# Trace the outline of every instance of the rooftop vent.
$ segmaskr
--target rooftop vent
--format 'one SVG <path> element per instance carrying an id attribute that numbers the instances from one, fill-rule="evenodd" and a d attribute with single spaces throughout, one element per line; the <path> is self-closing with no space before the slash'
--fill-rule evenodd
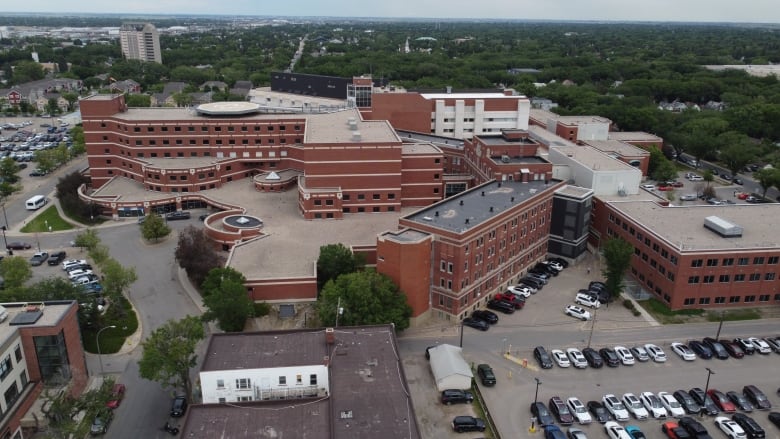
<path id="1" fill-rule="evenodd" d="M 704 227 L 716 233 L 722 237 L 728 238 L 737 237 L 741 237 L 743 232 L 743 228 L 717 216 L 710 216 L 705 218 L 704 223 Z"/>
<path id="2" fill-rule="evenodd" d="M 483 196 L 485 196 L 485 192 L 483 191 L 481 191 L 481 196 L 485 197 Z"/>
<path id="3" fill-rule="evenodd" d="M 501 157 L 501 161 L 504 163 L 508 163 L 512 160 L 511 159 L 509 155 L 502 155 Z"/>
<path id="4" fill-rule="evenodd" d="M 435 211 L 435 217 L 438 217 L 439 215 L 439 211 Z"/>
<path id="5" fill-rule="evenodd" d="M 515 196 L 511 197 L 510 202 L 512 202 L 512 204 L 515 200 L 515 197 L 513 197 Z"/>
<path id="6" fill-rule="evenodd" d="M 494 212 L 494 207 L 492 206 L 489 207 L 489 212 L 492 212 L 490 213 Z"/>
<path id="7" fill-rule="evenodd" d="M 361 139 L 361 133 L 358 131 L 354 131 L 352 134 L 352 141 L 360 141 Z"/>
<path id="8" fill-rule="evenodd" d="M 423 220 L 428 221 L 433 221 L 433 218 L 429 216 L 425 216 L 424 215 Z"/>
<path id="9" fill-rule="evenodd" d="M 469 225 L 468 224 L 470 223 L 469 218 L 466 218 L 465 220 L 465 224 Z"/>
<path id="10" fill-rule="evenodd" d="M 459 205 L 462 206 L 463 206 L 464 203 L 462 199 L 459 201 Z"/>
<path id="11" fill-rule="evenodd" d="M 352 130 L 357 130 L 357 121 L 354 117 L 350 117 L 348 120 L 348 125 L 351 131 Z"/>

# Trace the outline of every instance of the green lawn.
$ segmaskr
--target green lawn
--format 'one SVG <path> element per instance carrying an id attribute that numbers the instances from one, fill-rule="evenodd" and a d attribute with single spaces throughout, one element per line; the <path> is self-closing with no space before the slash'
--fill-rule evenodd
<path id="1" fill-rule="evenodd" d="M 52 205 L 24 226 L 21 231 L 25 233 L 32 233 L 43 232 L 56 231 L 69 230 L 75 227 L 59 216 L 56 206 Z"/>
<path id="2" fill-rule="evenodd" d="M 112 325 L 117 327 L 104 330 L 100 335 L 100 350 L 102 354 L 109 354 L 119 352 L 127 337 L 133 334 L 138 329 L 138 322 L 137 317 L 133 309 L 129 306 L 129 302 L 123 297 L 122 300 L 127 310 L 127 315 L 123 318 L 113 318 L 108 311 L 105 320 L 100 323 L 102 328 Z M 92 353 L 97 353 L 97 342 L 96 337 L 98 328 L 92 328 L 86 329 L 82 328 L 82 340 L 85 351 Z"/>
<path id="3" fill-rule="evenodd" d="M 675 311 L 671 311 L 667 305 L 660 301 L 654 298 L 650 298 L 652 299 L 636 302 L 641 306 L 658 321 L 665 324 L 670 324 L 685 323 L 688 317 L 695 316 L 700 316 L 704 314 L 704 310 L 698 309 L 690 309 Z"/>

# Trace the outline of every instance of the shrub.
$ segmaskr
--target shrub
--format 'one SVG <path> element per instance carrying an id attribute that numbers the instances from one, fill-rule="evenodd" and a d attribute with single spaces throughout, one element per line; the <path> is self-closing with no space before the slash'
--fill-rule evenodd
<path id="1" fill-rule="evenodd" d="M 253 305 L 254 309 L 254 313 L 255 317 L 262 317 L 269 314 L 271 308 L 269 304 L 265 302 L 255 302 Z"/>

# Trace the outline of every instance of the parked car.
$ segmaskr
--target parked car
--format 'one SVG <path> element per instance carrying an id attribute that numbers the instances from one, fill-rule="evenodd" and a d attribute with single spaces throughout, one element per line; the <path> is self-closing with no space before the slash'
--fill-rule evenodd
<path id="1" fill-rule="evenodd" d="M 614 346 L 614 350 L 623 365 L 635 365 L 635 360 L 633 355 L 626 347 L 620 346 Z"/>
<path id="2" fill-rule="evenodd" d="M 186 397 L 181 395 L 175 397 L 172 402 L 170 413 L 170 417 L 182 417 L 186 412 L 188 404 Z"/>
<path id="3" fill-rule="evenodd" d="M 487 364 L 479 364 L 477 367 L 477 373 L 481 381 L 484 386 L 494 386 L 496 383 L 496 379 L 495 375 L 491 366 Z"/>
<path id="4" fill-rule="evenodd" d="M 586 306 L 592 308 L 600 308 L 600 303 L 597 297 L 593 295 L 582 293 L 577 293 L 575 300 L 575 304 Z"/>
<path id="5" fill-rule="evenodd" d="M 564 310 L 564 314 L 584 321 L 590 320 L 591 316 L 590 312 L 581 307 L 573 305 L 567 305 Z"/>
<path id="6" fill-rule="evenodd" d="M 603 359 L 600 355 L 595 349 L 591 348 L 584 348 L 582 352 L 587 361 L 589 366 L 593 368 L 599 368 L 603 367 Z"/>
<path id="7" fill-rule="evenodd" d="M 632 415 L 638 420 L 644 420 L 648 418 L 648 412 L 643 406 L 639 399 L 632 393 L 625 393 L 622 398 L 622 401 L 627 411 Z"/>
<path id="8" fill-rule="evenodd" d="M 471 416 L 457 416 L 452 420 L 452 425 L 453 431 L 460 433 L 464 432 L 473 431 L 477 431 L 481 432 L 486 429 L 486 425 L 482 419 Z"/>
<path id="9" fill-rule="evenodd" d="M 761 439 L 766 437 L 766 433 L 764 429 L 751 417 L 747 415 L 740 413 L 733 414 L 731 419 L 739 425 L 750 439 Z"/>
<path id="10" fill-rule="evenodd" d="M 723 433 L 727 435 L 731 439 L 745 439 L 746 435 L 743 429 L 735 422 L 727 417 L 723 416 L 721 417 L 717 417 L 714 421 L 716 425 L 720 428 Z"/>
<path id="11" fill-rule="evenodd" d="M 59 251 L 51 254 L 47 262 L 48 265 L 53 266 L 59 265 L 66 256 L 66 252 L 64 251 Z"/>
<path id="12" fill-rule="evenodd" d="M 662 363 L 666 362 L 666 357 L 665 353 L 662 348 L 654 344 L 646 344 L 644 347 L 650 357 L 653 361 L 658 363 Z"/>
<path id="13" fill-rule="evenodd" d="M 525 299 L 522 297 L 514 294 L 510 292 L 505 292 L 503 293 L 499 293 L 494 296 L 496 300 L 504 301 L 510 303 L 516 309 L 522 309 L 525 304 Z"/>
<path id="14" fill-rule="evenodd" d="M 736 407 L 734 403 L 722 392 L 716 389 L 708 389 L 707 394 L 713 401 L 720 411 L 727 413 L 732 413 L 736 412 Z"/>
<path id="15" fill-rule="evenodd" d="M 32 246 L 28 243 L 24 242 L 13 241 L 15 242 L 9 242 L 7 245 L 7 249 L 10 250 L 24 250 L 32 248 L 30 247 Z"/>
<path id="16" fill-rule="evenodd" d="M 33 266 L 39 266 L 43 264 L 48 258 L 49 256 L 47 252 L 36 252 L 30 259 L 30 264 Z"/>
<path id="17" fill-rule="evenodd" d="M 697 340 L 690 340 L 688 343 L 688 347 L 702 359 L 711 359 L 713 356 L 712 350 L 701 342 Z"/>
<path id="18" fill-rule="evenodd" d="M 495 310 L 507 314 L 511 314 L 515 312 L 515 308 L 513 304 L 502 300 L 491 299 L 487 303 L 487 308 Z"/>
<path id="19" fill-rule="evenodd" d="M 621 425 L 616 422 L 610 421 L 605 424 L 605 431 L 609 439 L 632 439 Z"/>
<path id="20" fill-rule="evenodd" d="M 476 310 L 472 312 L 472 318 L 483 320 L 490 324 L 494 324 L 498 322 L 499 318 L 496 314 L 490 311 L 484 310 Z"/>
<path id="21" fill-rule="evenodd" d="M 483 331 L 487 331 L 489 328 L 489 324 L 483 320 L 470 317 L 463 318 L 462 325 L 467 326 Z"/>
<path id="22" fill-rule="evenodd" d="M 77 269 L 69 272 L 68 275 L 69 279 L 73 280 L 74 279 L 93 273 L 91 270 Z"/>
<path id="23" fill-rule="evenodd" d="M 758 353 L 763 354 L 768 354 L 772 353 L 772 349 L 766 341 L 757 337 L 750 337 L 748 340 L 752 343 Z"/>
<path id="24" fill-rule="evenodd" d="M 690 389 L 689 393 L 699 405 L 707 415 L 713 416 L 718 414 L 719 410 L 709 395 L 706 395 L 704 391 L 701 388 L 695 387 Z"/>
<path id="25" fill-rule="evenodd" d="M 568 268 L 569 264 L 565 259 L 558 257 L 551 257 L 546 260 L 549 262 L 554 262 L 562 266 L 563 269 Z"/>
<path id="26" fill-rule="evenodd" d="M 579 424 L 590 424 L 593 420 L 584 403 L 581 402 L 578 398 L 574 397 L 569 397 L 566 402 L 569 410 L 576 419 Z"/>
<path id="27" fill-rule="evenodd" d="M 665 419 L 668 415 L 668 413 L 661 401 L 656 395 L 651 392 L 642 392 L 640 396 L 643 405 L 651 416 L 655 419 Z"/>
<path id="28" fill-rule="evenodd" d="M 549 408 L 558 420 L 561 425 L 571 425 L 574 421 L 574 417 L 566 405 L 561 398 L 557 396 L 552 396 L 549 401 Z"/>
<path id="29" fill-rule="evenodd" d="M 165 218 L 167 221 L 182 220 L 186 220 L 191 218 L 190 212 L 186 211 L 177 211 L 175 212 L 166 213 Z"/>
<path id="30" fill-rule="evenodd" d="M 768 416 L 769 421 L 773 423 L 779 430 L 780 428 L 780 412 L 770 412 Z"/>
<path id="31" fill-rule="evenodd" d="M 695 361 L 696 357 L 695 353 L 686 345 L 682 343 L 678 342 L 671 343 L 671 348 L 673 352 L 680 356 L 680 358 L 686 361 Z"/>
<path id="32" fill-rule="evenodd" d="M 611 394 L 607 394 L 602 398 L 602 402 L 606 408 L 617 421 L 629 421 L 629 414 L 625 407 L 615 395 Z"/>
<path id="33" fill-rule="evenodd" d="M 519 295 L 525 298 L 527 298 L 531 296 L 532 292 L 529 288 L 525 286 L 515 285 L 511 285 L 507 287 L 508 292 L 510 292 L 516 295 Z"/>
<path id="34" fill-rule="evenodd" d="M 731 357 L 735 358 L 740 359 L 744 357 L 745 353 L 741 347 L 736 343 L 730 340 L 721 339 L 719 341 L 724 348 L 729 354 Z"/>
<path id="35" fill-rule="evenodd" d="M 657 396 L 666 410 L 669 415 L 676 418 L 679 418 L 685 415 L 686 412 L 682 406 L 673 395 L 667 392 L 659 392 Z"/>
<path id="36" fill-rule="evenodd" d="M 734 341 L 738 346 L 740 346 L 746 355 L 751 355 L 755 353 L 755 347 L 748 339 L 742 338 L 735 338 Z"/>
<path id="37" fill-rule="evenodd" d="M 552 425 L 555 421 L 552 415 L 543 402 L 536 402 L 532 403 L 530 407 L 531 413 L 537 420 L 539 425 L 543 426 L 546 425 Z"/>
<path id="38" fill-rule="evenodd" d="M 780 354 L 780 338 L 772 337 L 765 337 L 764 340 L 770 347 L 773 351 L 779 354 Z"/>
<path id="39" fill-rule="evenodd" d="M 541 262 L 550 266 L 559 272 L 564 270 L 568 265 L 568 263 L 567 262 L 565 266 L 561 261 L 560 258 L 550 258 L 546 260 Z"/>
<path id="40" fill-rule="evenodd" d="M 69 268 L 87 263 L 87 261 L 82 259 L 78 259 L 80 260 L 66 260 L 62 262 L 62 269 L 67 272 Z"/>
<path id="41" fill-rule="evenodd" d="M 534 348 L 533 353 L 534 357 L 537 361 L 542 369 L 549 369 L 553 367 L 553 364 L 551 359 L 545 348 L 542 346 L 538 346 Z"/>
<path id="42" fill-rule="evenodd" d="M 544 274 L 554 277 L 559 275 L 559 270 L 558 270 L 550 265 L 540 262 L 535 264 L 532 269 L 534 272 L 538 271 Z"/>
<path id="43" fill-rule="evenodd" d="M 665 422 L 662 426 L 662 430 L 666 435 L 670 439 L 692 439 L 691 435 L 684 428 L 680 427 L 677 422 L 669 421 L 671 422 Z"/>
<path id="44" fill-rule="evenodd" d="M 584 431 L 578 428 L 574 427 L 569 427 L 567 434 L 569 439 L 588 439 L 588 438 Z"/>
<path id="45" fill-rule="evenodd" d="M 558 349 L 554 349 L 550 351 L 550 353 L 553 359 L 558 366 L 562 368 L 566 368 L 570 367 L 571 363 L 566 354 L 562 350 Z"/>
<path id="46" fill-rule="evenodd" d="M 716 340 L 710 337 L 705 337 L 702 341 L 713 353 L 714 356 L 719 359 L 724 360 L 729 358 L 729 354 L 723 345 Z"/>
<path id="47" fill-rule="evenodd" d="M 684 417 L 679 420 L 679 425 L 683 428 L 692 436 L 697 439 L 711 439 L 706 428 L 698 421 L 691 417 Z"/>
<path id="48" fill-rule="evenodd" d="M 771 409 L 772 405 L 765 394 L 759 389 L 754 385 L 748 385 L 743 387 L 743 393 L 753 405 L 756 409 L 765 410 Z"/>
<path id="49" fill-rule="evenodd" d="M 608 367 L 617 367 L 621 364 L 619 358 L 613 349 L 605 347 L 599 350 L 599 353 Z"/>
<path id="50" fill-rule="evenodd" d="M 457 389 L 448 389 L 441 392 L 441 402 L 446 405 L 450 405 L 456 403 L 472 403 L 474 398 L 472 393 L 468 391 Z"/>
<path id="51" fill-rule="evenodd" d="M 729 391 L 725 394 L 733 404 L 740 410 L 746 412 L 752 412 L 754 408 L 752 403 L 741 393 L 734 391 Z"/>
<path id="52" fill-rule="evenodd" d="M 630 349 L 630 350 L 636 360 L 640 362 L 645 362 L 649 361 L 649 355 L 646 349 L 642 346 L 635 346 Z"/>
<path id="53" fill-rule="evenodd" d="M 597 401 L 588 401 L 587 406 L 589 411 L 592 415 L 594 419 L 598 422 L 603 424 L 607 422 L 611 419 L 611 415 L 601 402 Z"/>
<path id="54" fill-rule="evenodd" d="M 558 426 L 554 425 L 545 425 L 543 429 L 544 431 L 544 435 L 545 439 L 566 439 L 566 435 L 563 432 Z"/>
<path id="55" fill-rule="evenodd" d="M 544 284 L 539 280 L 528 277 L 523 277 L 518 280 L 518 284 L 526 286 L 530 288 L 533 294 L 534 294 L 543 288 Z"/>
<path id="56" fill-rule="evenodd" d="M 587 368 L 588 364 L 587 360 L 584 355 L 579 349 L 575 348 L 567 348 L 566 352 L 571 364 L 576 368 Z"/>
<path id="57" fill-rule="evenodd" d="M 678 390 L 673 393 L 673 395 L 680 404 L 687 414 L 699 414 L 701 411 L 701 407 L 696 401 L 687 391 L 683 390 Z"/>
<path id="58" fill-rule="evenodd" d="M 646 439 L 646 437 L 639 427 L 633 425 L 629 425 L 625 427 L 625 429 L 626 433 L 633 439 Z"/>
<path id="59" fill-rule="evenodd" d="M 111 409 L 115 409 L 119 407 L 124 396 L 126 390 L 126 386 L 121 383 L 115 383 L 112 389 L 110 400 L 106 403 L 106 407 Z"/>
<path id="60" fill-rule="evenodd" d="M 113 412 L 109 410 L 104 410 L 99 412 L 93 419 L 92 423 L 90 427 L 90 434 L 94 436 L 106 434 L 113 417 Z"/>

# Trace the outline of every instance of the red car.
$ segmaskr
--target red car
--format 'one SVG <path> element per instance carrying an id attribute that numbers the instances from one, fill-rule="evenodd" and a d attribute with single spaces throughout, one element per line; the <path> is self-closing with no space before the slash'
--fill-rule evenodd
<path id="1" fill-rule="evenodd" d="M 720 410 L 726 413 L 736 413 L 736 406 L 724 393 L 719 391 L 715 389 L 711 389 L 706 392 Z"/>
<path id="2" fill-rule="evenodd" d="M 111 399 L 106 403 L 106 407 L 111 408 L 109 409 L 114 409 L 118 408 L 123 398 L 125 393 L 126 387 L 125 385 L 120 383 L 115 383 L 112 390 Z"/>
<path id="3" fill-rule="evenodd" d="M 518 296 L 512 293 L 508 292 L 503 292 L 505 293 L 500 293 L 496 294 L 495 299 L 498 300 L 502 300 L 510 303 L 517 309 L 521 309 L 524 307 L 525 301 Z"/>
<path id="4" fill-rule="evenodd" d="M 677 188 L 684 187 L 684 185 L 682 182 L 676 181 L 669 181 L 668 180 L 667 185 L 670 186 Z"/>
<path id="5" fill-rule="evenodd" d="M 660 191 L 670 191 L 674 190 L 674 186 L 660 185 L 656 188 Z"/>
<path id="6" fill-rule="evenodd" d="M 672 421 L 662 424 L 662 430 L 668 438 L 673 439 L 690 439 L 691 435 L 683 428 L 679 426 L 677 422 Z"/>

